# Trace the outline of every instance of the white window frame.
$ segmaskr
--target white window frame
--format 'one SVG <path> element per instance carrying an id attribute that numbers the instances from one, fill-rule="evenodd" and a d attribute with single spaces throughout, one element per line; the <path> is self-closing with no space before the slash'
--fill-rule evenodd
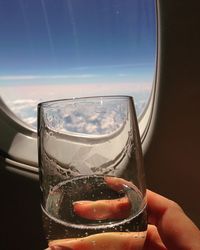
<path id="1" fill-rule="evenodd" d="M 7 170 L 28 176 L 38 178 L 38 174 L 39 170 L 38 165 L 38 155 L 37 136 L 37 132 L 17 117 L 8 107 L 3 101 L 0 96 L 0 158 L 5 162 L 5 166 Z M 145 154 L 147 150 L 150 138 L 150 131 L 149 127 L 152 122 L 153 113 L 157 112 L 155 103 L 157 98 L 155 97 L 157 93 L 158 85 L 157 73 L 159 66 L 160 44 L 159 28 L 160 24 L 159 17 L 159 1 L 157 0 L 155 4 L 156 10 L 156 17 L 157 33 L 156 35 L 157 39 L 157 43 L 156 45 L 157 49 L 155 67 L 155 74 L 154 81 L 152 84 L 152 89 L 148 103 L 145 109 L 140 117 L 138 118 L 139 130 L 141 138 L 143 153 Z M 6 140 L 2 140 L 3 136 L 4 136 Z"/>
<path id="2" fill-rule="evenodd" d="M 28 172 L 31 174 L 38 174 L 38 155 L 37 136 L 37 132 L 30 127 L 13 114 L 3 101 L 4 100 L 0 99 L 0 115 L 1 119 L 0 124 L 0 130 L 2 134 L 6 137 L 6 141 L 9 142 L 11 141 L 10 146 L 9 143 L 4 142 L 0 139 L 0 148 L 3 153 L 6 166 L 8 170 L 20 173 L 24 172 Z M 141 137 L 141 141 L 144 142 L 146 135 L 148 131 L 149 124 L 152 113 L 153 102 L 154 100 L 155 85 L 154 85 L 148 104 L 144 112 L 139 119 L 139 129 Z"/>

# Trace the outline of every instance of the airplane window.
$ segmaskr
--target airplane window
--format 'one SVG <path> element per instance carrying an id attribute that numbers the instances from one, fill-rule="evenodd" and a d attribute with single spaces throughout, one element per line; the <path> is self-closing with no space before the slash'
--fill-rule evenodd
<path id="1" fill-rule="evenodd" d="M 0 94 L 7 106 L 21 119 L 29 125 L 31 129 L 36 129 L 37 123 L 37 104 L 42 101 L 53 99 L 95 95 L 109 95 L 113 94 L 132 95 L 135 100 L 137 114 L 140 115 L 148 102 L 154 78 L 156 55 L 156 21 L 155 0 L 75 0 L 19 0 L 15 1 L 9 0 L 0 0 Z"/>

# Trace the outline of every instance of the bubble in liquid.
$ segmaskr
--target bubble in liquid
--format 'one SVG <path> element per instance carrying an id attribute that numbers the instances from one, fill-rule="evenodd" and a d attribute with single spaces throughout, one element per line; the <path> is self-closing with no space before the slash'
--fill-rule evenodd
<path id="1" fill-rule="evenodd" d="M 51 130 L 49 133 L 49 136 L 53 136 L 53 132 Z"/>
<path id="2" fill-rule="evenodd" d="M 93 240 L 92 242 L 93 246 L 96 246 L 96 241 Z"/>

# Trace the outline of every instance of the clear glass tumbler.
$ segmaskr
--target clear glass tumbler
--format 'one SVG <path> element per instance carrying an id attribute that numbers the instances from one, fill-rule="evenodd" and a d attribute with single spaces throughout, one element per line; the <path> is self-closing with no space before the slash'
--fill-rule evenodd
<path id="1" fill-rule="evenodd" d="M 40 182 L 42 197 L 41 205 L 43 216 L 44 231 L 50 248 L 54 246 L 66 246 L 62 249 L 117 249 L 121 250 L 142 249 L 147 229 L 146 202 L 146 194 L 141 145 L 133 99 L 128 96 L 102 96 L 98 97 L 78 98 L 45 102 L 38 104 L 38 134 L 39 156 Z"/>

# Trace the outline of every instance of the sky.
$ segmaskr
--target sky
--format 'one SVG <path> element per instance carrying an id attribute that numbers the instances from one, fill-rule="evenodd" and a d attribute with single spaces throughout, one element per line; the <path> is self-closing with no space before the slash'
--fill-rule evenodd
<path id="1" fill-rule="evenodd" d="M 97 89 L 104 90 L 98 92 L 104 94 L 110 88 L 109 94 L 113 92 L 124 94 L 129 94 L 132 86 L 138 88 L 138 84 L 145 90 L 147 85 L 152 85 L 155 67 L 156 45 L 155 0 L 0 0 L 0 96 L 9 101 L 14 101 L 25 98 L 23 88 L 26 89 L 29 85 L 29 90 L 35 88 L 34 92 L 38 99 L 43 99 L 45 93 L 51 99 L 50 91 L 41 92 L 42 86 L 51 86 L 51 92 L 59 88 L 60 93 L 67 89 L 68 97 L 81 89 L 89 86 L 88 94 L 98 93 Z"/>
<path id="2" fill-rule="evenodd" d="M 133 67 L 140 76 L 142 67 L 148 75 L 154 65 L 155 59 L 155 12 L 153 0 L 43 0 L 0 0 L 0 84 L 14 83 L 14 76 L 16 76 L 16 84 L 19 82 L 20 76 L 37 76 L 37 81 L 40 76 L 49 76 L 66 75 L 70 77 L 102 75 L 106 77 L 111 75 L 120 74 L 133 74 Z M 12 77 L 6 81 L 6 76 Z"/>

